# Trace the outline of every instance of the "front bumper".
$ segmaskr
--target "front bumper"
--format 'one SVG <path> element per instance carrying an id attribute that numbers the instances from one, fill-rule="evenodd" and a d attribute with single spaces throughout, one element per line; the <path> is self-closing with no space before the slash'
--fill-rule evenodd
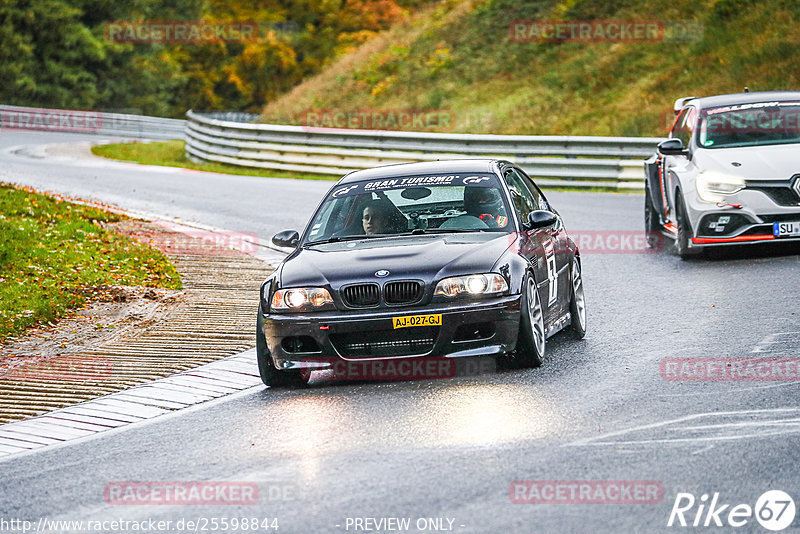
<path id="1" fill-rule="evenodd" d="M 307 314 L 268 314 L 263 316 L 263 330 L 270 353 L 277 369 L 327 369 L 342 361 L 375 361 L 395 358 L 402 359 L 430 356 L 452 358 L 502 354 L 514 350 L 518 336 L 521 298 L 519 294 L 486 300 L 352 312 L 341 311 Z M 413 327 L 394 329 L 392 321 L 394 316 L 442 314 L 441 327 Z"/>
<path id="2" fill-rule="evenodd" d="M 774 223 L 800 221 L 800 201 L 794 206 L 779 204 L 770 196 L 761 191 L 746 188 L 738 193 L 727 198 L 727 203 L 715 204 L 703 201 L 695 194 L 690 196 L 686 203 L 693 232 L 692 245 L 696 246 L 719 245 L 732 245 L 763 242 L 783 242 L 800 241 L 800 237 L 776 237 L 774 233 Z"/>

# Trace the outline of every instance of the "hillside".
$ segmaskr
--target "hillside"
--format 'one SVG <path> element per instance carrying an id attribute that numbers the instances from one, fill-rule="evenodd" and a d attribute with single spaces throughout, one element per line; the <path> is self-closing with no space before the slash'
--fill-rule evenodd
<path id="1" fill-rule="evenodd" d="M 388 120 L 399 110 L 416 110 L 447 119 L 401 129 L 485 133 L 649 136 L 664 134 L 675 98 L 688 95 L 700 96 L 741 91 L 745 85 L 754 90 L 800 89 L 800 35 L 795 30 L 800 22 L 800 2 L 793 0 L 659 0 L 606 2 L 602 0 L 451 0 L 418 8 L 412 14 L 346 55 L 265 107 L 263 122 L 328 125 L 337 111 Z M 659 38 L 629 43 L 618 40 L 536 42 L 533 37 L 545 21 L 595 21 L 634 21 L 659 24 Z M 510 27 L 513 21 L 528 21 L 514 39 Z M 370 120 L 354 119 L 350 126 L 370 126 Z"/>
<path id="2" fill-rule="evenodd" d="M 257 111 L 268 101 L 282 94 L 322 68 L 333 57 L 363 42 L 404 17 L 423 0 L 258 0 L 191 0 L 111 2 L 104 0 L 27 0 L 0 3 L 0 103 L 27 106 L 87 109 L 177 117 L 184 117 L 187 109 Z"/>

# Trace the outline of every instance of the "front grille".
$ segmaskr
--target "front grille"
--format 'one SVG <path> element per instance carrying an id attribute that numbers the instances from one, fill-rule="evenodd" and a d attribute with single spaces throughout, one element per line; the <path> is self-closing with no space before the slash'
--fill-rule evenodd
<path id="1" fill-rule="evenodd" d="M 421 355 L 427 354 L 432 350 L 439 332 L 439 327 L 417 327 L 394 330 L 330 334 L 330 339 L 332 344 L 343 357 L 350 358 L 395 357 Z"/>
<path id="2" fill-rule="evenodd" d="M 379 286 L 373 283 L 371 284 L 361 284 L 344 287 L 341 292 L 343 301 L 347 306 L 359 308 L 364 307 L 369 307 L 378 305 L 380 298 Z"/>
<path id="3" fill-rule="evenodd" d="M 758 215 L 765 223 L 788 222 L 800 221 L 800 213 L 796 213 L 792 214 L 787 214 L 765 215 Z"/>
<path id="4" fill-rule="evenodd" d="M 418 302 L 423 297 L 423 287 L 421 283 L 413 281 L 401 281 L 397 282 L 389 282 L 384 288 L 384 298 L 386 303 L 391 304 L 412 304 Z"/>
<path id="5" fill-rule="evenodd" d="M 747 190 L 754 190 L 762 192 L 768 196 L 776 203 L 783 206 L 795 206 L 800 205 L 800 196 L 792 187 L 792 182 L 784 182 L 774 183 L 759 181 L 747 181 Z M 800 180 L 800 178 L 795 178 L 795 180 Z"/>
<path id="6" fill-rule="evenodd" d="M 787 206 L 791 206 L 798 205 L 798 199 L 794 192 L 789 187 L 760 187 L 758 188 L 753 188 L 765 193 L 775 202 L 780 205 Z"/>

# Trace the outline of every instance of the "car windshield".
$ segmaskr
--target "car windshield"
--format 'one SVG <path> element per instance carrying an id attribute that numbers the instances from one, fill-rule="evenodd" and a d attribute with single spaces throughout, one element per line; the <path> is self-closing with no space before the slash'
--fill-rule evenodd
<path id="1" fill-rule="evenodd" d="M 756 146 L 795 143 L 800 143 L 800 102 L 764 102 L 721 107 L 702 111 L 699 129 L 698 143 L 700 147 L 708 149 Z"/>
<path id="2" fill-rule="evenodd" d="M 403 176 L 339 185 L 332 190 L 311 222 L 304 244 L 363 238 L 432 233 L 485 232 L 511 232 L 512 228 L 508 207 L 498 178 L 491 174 L 453 174 L 445 175 Z"/>

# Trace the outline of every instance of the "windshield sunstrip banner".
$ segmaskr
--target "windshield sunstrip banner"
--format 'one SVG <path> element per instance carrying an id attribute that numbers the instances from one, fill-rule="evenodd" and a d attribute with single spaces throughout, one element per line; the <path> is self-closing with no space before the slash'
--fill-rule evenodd
<path id="1" fill-rule="evenodd" d="M 336 198 L 378 191 L 402 189 L 413 187 L 459 186 L 482 187 L 498 187 L 499 183 L 496 176 L 489 174 L 445 174 L 441 175 L 418 176 L 390 178 L 379 180 L 361 182 L 345 185 L 335 190 L 331 196 Z"/>

